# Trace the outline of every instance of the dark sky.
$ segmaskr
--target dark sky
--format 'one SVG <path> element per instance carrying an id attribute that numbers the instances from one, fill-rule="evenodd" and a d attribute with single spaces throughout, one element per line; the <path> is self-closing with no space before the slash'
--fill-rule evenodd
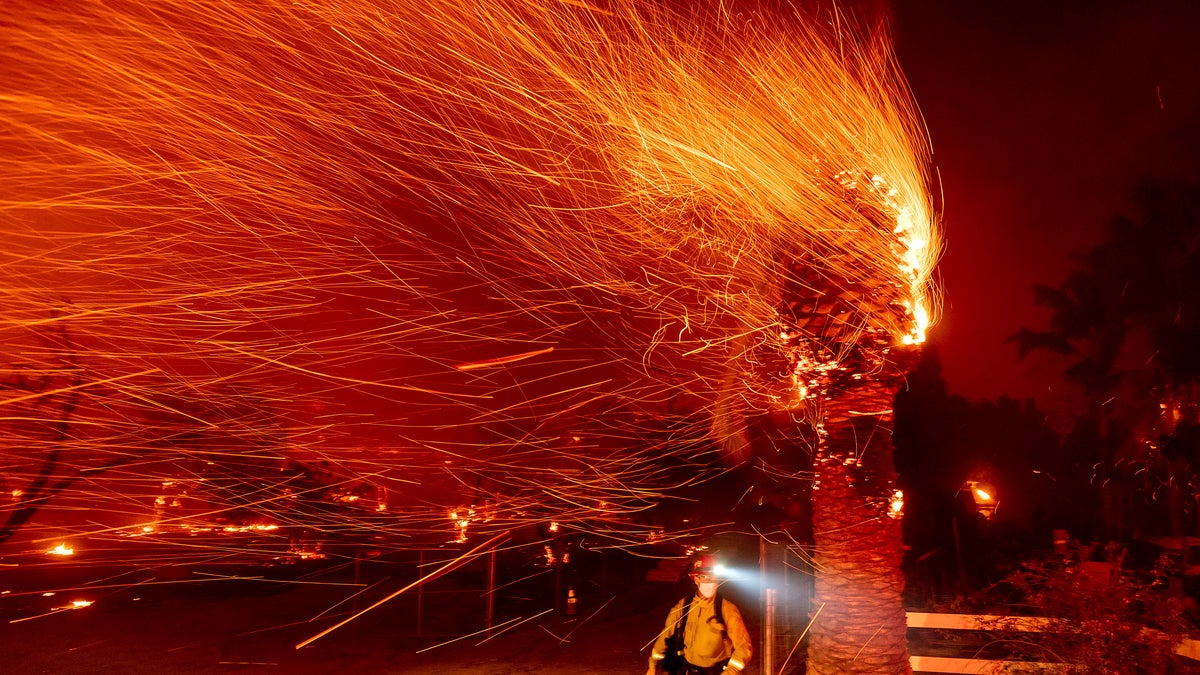
<path id="1" fill-rule="evenodd" d="M 1071 267 L 1071 255 L 1097 242 L 1107 221 L 1125 211 L 1134 185 L 1141 176 L 1197 178 L 1200 113 L 1200 1 L 1065 2 L 1033 0 L 1010 2 L 896 0 L 892 8 L 899 55 L 929 127 L 941 180 L 947 251 L 940 268 L 945 292 L 944 317 L 930 339 L 940 353 L 951 392 L 974 399 L 1033 396 L 1051 415 L 1062 415 L 1070 399 L 1054 361 L 1046 356 L 1017 361 L 1015 348 L 1003 340 L 1023 326 L 1042 328 L 1048 315 L 1031 304 L 1033 284 L 1059 285 Z"/>

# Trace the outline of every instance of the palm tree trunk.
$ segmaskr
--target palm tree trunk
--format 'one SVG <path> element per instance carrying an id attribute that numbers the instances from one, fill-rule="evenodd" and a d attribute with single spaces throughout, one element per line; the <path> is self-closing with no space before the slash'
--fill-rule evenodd
<path id="1" fill-rule="evenodd" d="M 816 569 L 815 602 L 820 611 L 811 629 L 807 672 L 813 675 L 911 674 L 906 637 L 906 617 L 901 598 L 903 579 L 901 568 L 902 545 L 899 519 L 887 515 L 896 475 L 892 461 L 893 388 L 883 381 L 866 379 L 826 400 L 818 477 L 819 485 L 812 495 Z"/>

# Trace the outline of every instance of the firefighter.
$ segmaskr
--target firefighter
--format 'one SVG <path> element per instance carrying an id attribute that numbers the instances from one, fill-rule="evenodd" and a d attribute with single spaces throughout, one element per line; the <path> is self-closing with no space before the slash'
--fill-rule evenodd
<path id="1" fill-rule="evenodd" d="M 647 674 L 668 673 L 672 675 L 740 675 L 752 656 L 751 638 L 739 610 L 735 604 L 722 596 L 718 589 L 720 583 L 715 556 L 705 554 L 693 559 L 689 575 L 696 587 L 696 593 L 677 602 L 668 615 L 664 628 L 654 645 Z"/>

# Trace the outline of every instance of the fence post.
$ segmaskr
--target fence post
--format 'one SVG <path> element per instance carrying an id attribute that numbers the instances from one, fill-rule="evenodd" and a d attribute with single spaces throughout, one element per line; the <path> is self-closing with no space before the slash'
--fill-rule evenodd
<path id="1" fill-rule="evenodd" d="M 417 624 L 416 635 L 421 636 L 423 625 L 422 621 L 423 611 L 423 585 L 417 586 Z M 422 573 L 424 568 L 424 549 L 418 550 L 418 560 L 417 573 L 419 577 Z"/>
<path id="2" fill-rule="evenodd" d="M 496 550 L 492 549 L 488 555 L 487 585 L 486 596 L 485 624 L 488 637 L 491 637 L 494 620 L 494 608 L 496 581 Z"/>
<path id="3" fill-rule="evenodd" d="M 773 588 L 767 588 L 765 592 L 766 596 L 766 608 L 763 629 L 763 653 L 761 671 L 764 675 L 771 675 L 775 669 L 774 663 L 775 657 L 775 642 L 776 600 L 777 590 Z"/>

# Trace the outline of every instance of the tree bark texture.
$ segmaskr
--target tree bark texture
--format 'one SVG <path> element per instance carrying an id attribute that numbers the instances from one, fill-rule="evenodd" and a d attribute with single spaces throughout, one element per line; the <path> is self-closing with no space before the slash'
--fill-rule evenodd
<path id="1" fill-rule="evenodd" d="M 903 576 L 901 570 L 902 546 L 900 520 L 887 515 L 895 478 L 892 454 L 893 391 L 890 384 L 873 379 L 854 383 L 824 402 L 825 411 L 817 489 L 812 496 L 816 571 L 814 612 L 820 610 L 811 628 L 807 671 L 810 675 L 911 674 L 906 636 L 906 615 L 902 605 Z"/>

